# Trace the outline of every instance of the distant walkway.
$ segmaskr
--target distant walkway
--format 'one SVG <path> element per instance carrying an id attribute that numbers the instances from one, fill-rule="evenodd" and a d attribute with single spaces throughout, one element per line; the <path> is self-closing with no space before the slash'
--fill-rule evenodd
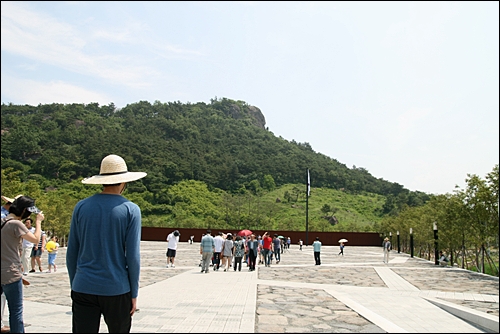
<path id="1" fill-rule="evenodd" d="M 141 285 L 138 302 L 139 311 L 133 318 L 132 333 L 185 332 L 222 332 L 257 333 L 270 332 L 330 332 L 447 333 L 479 333 L 488 331 L 443 310 L 446 304 L 470 314 L 476 312 L 487 321 L 495 319 L 498 327 L 498 278 L 483 275 L 455 268 L 442 268 L 427 261 L 392 252 L 389 264 L 382 263 L 382 249 L 375 247 L 346 247 L 344 256 L 338 256 L 338 247 L 326 246 L 322 247 L 322 266 L 314 266 L 312 247 L 305 247 L 300 252 L 297 245 L 283 254 L 281 264 L 272 264 L 269 268 L 261 266 L 254 272 L 249 272 L 244 264 L 242 272 L 211 271 L 207 274 L 199 272 L 199 244 L 181 243 L 177 252 L 176 268 L 165 268 L 165 242 L 141 242 Z M 71 333 L 71 305 L 69 283 L 63 264 L 65 253 L 63 248 L 56 262 L 60 269 L 54 274 L 38 273 L 29 275 L 28 279 L 32 284 L 25 289 L 25 322 L 31 324 L 25 332 L 50 332 Z M 107 332 L 107 328 L 102 320 L 101 333 Z M 443 302 L 438 307 L 433 301 Z"/>

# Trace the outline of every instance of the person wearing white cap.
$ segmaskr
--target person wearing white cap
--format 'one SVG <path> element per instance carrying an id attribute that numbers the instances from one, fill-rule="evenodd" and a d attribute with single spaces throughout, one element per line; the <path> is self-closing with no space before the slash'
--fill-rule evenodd
<path id="1" fill-rule="evenodd" d="M 32 242 L 37 242 L 41 235 L 41 223 L 44 219 L 44 215 L 35 205 L 35 200 L 27 196 L 17 196 L 9 208 L 9 214 L 1 219 L 1 287 L 2 291 L 5 295 L 9 310 L 9 324 L 11 333 L 24 333 L 23 310 L 23 277 L 22 264 L 19 249 L 22 239 Z M 34 233 L 30 232 L 21 220 L 28 218 L 32 214 L 37 214 Z"/>
<path id="2" fill-rule="evenodd" d="M 75 207 L 72 215 L 66 257 L 66 264 L 70 281 L 72 304 L 72 333 L 98 333 L 102 314 L 110 333 L 130 333 L 132 317 L 137 308 L 137 301 L 139 286 L 140 262 L 141 214 L 139 206 L 121 195 L 125 189 L 127 183 L 143 178 L 148 173 L 140 172 L 129 172 L 124 159 L 116 155 L 107 155 L 101 162 L 99 174 L 82 180 L 83 184 L 102 184 L 104 189 L 100 192 L 78 202 Z"/>

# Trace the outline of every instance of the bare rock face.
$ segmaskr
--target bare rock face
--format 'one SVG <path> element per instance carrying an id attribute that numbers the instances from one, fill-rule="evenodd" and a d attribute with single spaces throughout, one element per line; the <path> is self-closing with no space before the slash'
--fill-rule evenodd
<path id="1" fill-rule="evenodd" d="M 245 106 L 242 108 L 237 104 L 235 103 L 230 105 L 229 109 L 227 112 L 228 115 L 235 119 L 240 119 L 249 118 L 254 125 L 260 128 L 265 129 L 265 125 L 266 123 L 265 118 L 259 108 L 252 106 Z"/>
<path id="2" fill-rule="evenodd" d="M 241 110 L 239 106 L 236 104 L 232 104 L 229 109 L 229 116 L 230 116 L 235 119 L 240 119 L 244 118 L 244 114 Z"/>
<path id="3" fill-rule="evenodd" d="M 248 109 L 248 111 L 250 115 L 255 121 L 255 123 L 253 123 L 261 128 L 265 129 L 265 127 L 266 123 L 265 118 L 260 109 L 254 106 L 249 106 Z"/>

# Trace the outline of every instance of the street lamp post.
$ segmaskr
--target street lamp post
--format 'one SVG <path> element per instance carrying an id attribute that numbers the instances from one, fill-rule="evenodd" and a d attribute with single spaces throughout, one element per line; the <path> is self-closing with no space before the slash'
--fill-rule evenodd
<path id="1" fill-rule="evenodd" d="M 410 228 L 410 254 L 412 259 L 414 254 L 413 251 L 413 230 L 414 229 Z"/>
<path id="2" fill-rule="evenodd" d="M 390 249 L 391 251 L 393 247 L 392 246 L 392 232 L 390 232 L 390 242 L 391 244 Z"/>
<path id="3" fill-rule="evenodd" d="M 435 261 L 435 265 L 439 265 L 439 261 L 438 256 L 439 258 L 438 243 L 438 232 L 437 223 L 435 222 L 433 222 L 434 241 Z"/>
<path id="4" fill-rule="evenodd" d="M 398 255 L 400 252 L 400 238 L 399 229 L 397 232 L 397 243 Z"/>

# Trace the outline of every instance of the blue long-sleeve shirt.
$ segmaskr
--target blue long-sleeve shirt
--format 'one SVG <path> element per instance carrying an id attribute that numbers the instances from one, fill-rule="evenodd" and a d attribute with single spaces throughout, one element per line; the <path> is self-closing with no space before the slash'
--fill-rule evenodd
<path id="1" fill-rule="evenodd" d="M 78 202 L 73 211 L 70 228 L 66 258 L 66 263 L 72 290 L 77 292 L 105 296 L 111 296 L 123 294 L 130 291 L 132 299 L 138 296 L 140 268 L 141 211 L 138 206 L 120 195 L 108 194 L 96 194 Z"/>
<path id="2" fill-rule="evenodd" d="M 206 234 L 208 235 L 203 236 L 202 241 L 201 239 L 200 247 L 203 253 L 204 252 L 213 252 L 215 246 L 214 239 L 210 234 Z"/>

